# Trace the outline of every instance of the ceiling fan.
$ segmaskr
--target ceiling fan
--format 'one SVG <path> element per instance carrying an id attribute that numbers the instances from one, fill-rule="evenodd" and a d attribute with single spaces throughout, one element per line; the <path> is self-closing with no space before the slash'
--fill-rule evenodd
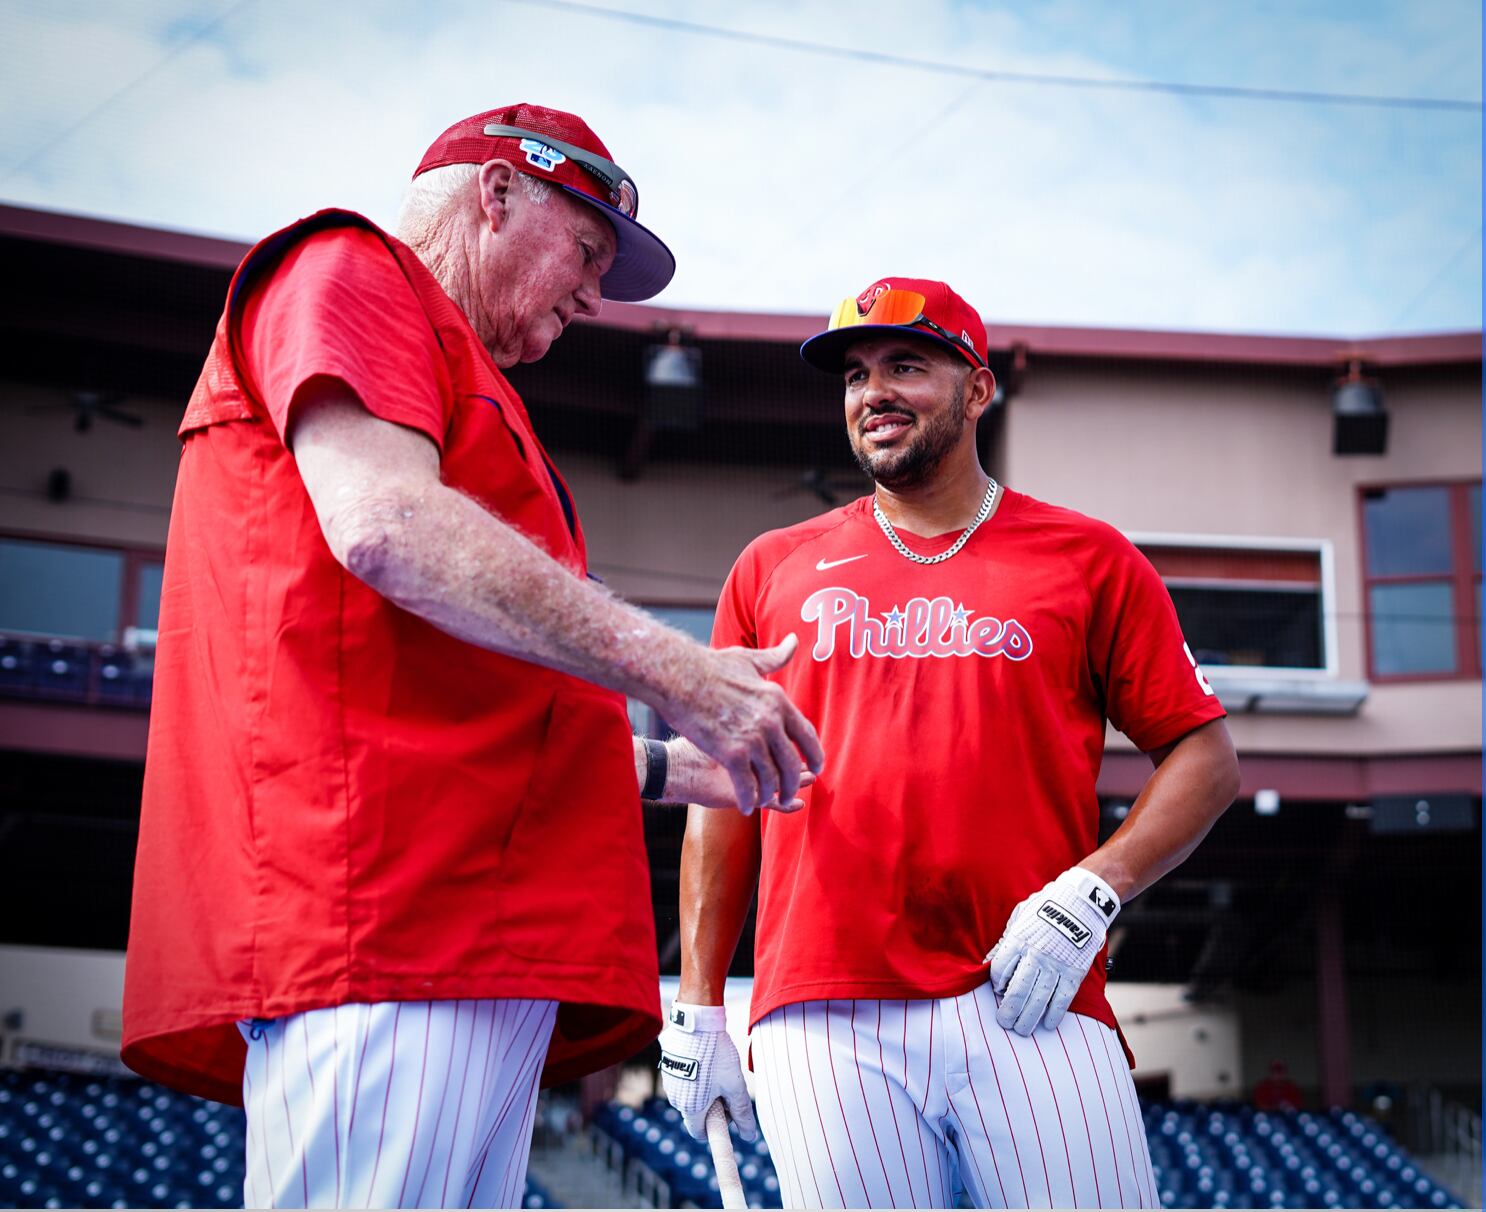
<path id="1" fill-rule="evenodd" d="M 842 496 L 855 496 L 864 492 L 869 481 L 861 472 L 842 470 L 830 471 L 818 466 L 808 469 L 792 484 L 775 492 L 774 497 L 779 498 L 799 492 L 807 492 L 817 497 L 826 505 L 834 507 L 840 504 Z"/>
<path id="2" fill-rule="evenodd" d="M 73 430 L 78 433 L 87 433 L 92 427 L 96 418 L 102 418 L 127 427 L 138 428 L 143 426 L 143 417 L 118 406 L 125 398 L 122 392 L 78 389 L 71 392 L 67 403 L 34 405 L 27 409 L 28 414 L 69 408 L 73 414 Z"/>

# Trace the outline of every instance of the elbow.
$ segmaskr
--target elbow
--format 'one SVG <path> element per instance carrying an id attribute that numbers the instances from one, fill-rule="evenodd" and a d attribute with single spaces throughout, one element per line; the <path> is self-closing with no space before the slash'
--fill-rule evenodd
<path id="1" fill-rule="evenodd" d="M 1218 806 L 1217 815 L 1221 815 L 1239 796 L 1242 782 L 1240 766 L 1236 751 L 1225 731 L 1224 737 L 1227 742 L 1219 755 L 1213 772 L 1214 796 Z"/>
<path id="2" fill-rule="evenodd" d="M 415 545 L 409 534 L 415 511 L 397 493 L 359 501 L 338 512 L 325 528 L 325 536 L 333 556 L 354 577 L 387 596 L 394 596 L 409 567 L 409 555 Z"/>
<path id="3" fill-rule="evenodd" d="M 1220 802 L 1224 811 L 1238 798 L 1241 788 L 1241 772 L 1236 755 L 1230 755 L 1229 759 L 1225 765 L 1220 780 Z"/>

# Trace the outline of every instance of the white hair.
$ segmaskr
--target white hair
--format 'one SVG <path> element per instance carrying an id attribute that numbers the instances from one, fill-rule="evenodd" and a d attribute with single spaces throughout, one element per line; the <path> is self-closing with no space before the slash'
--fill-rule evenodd
<path id="1" fill-rule="evenodd" d="M 414 178 L 404 196 L 399 213 L 396 229 L 398 237 L 406 243 L 416 246 L 424 241 L 477 178 L 480 166 L 460 163 L 430 169 Z M 553 192 L 551 184 L 519 171 L 516 176 L 522 184 L 525 195 L 535 205 L 544 205 Z"/>

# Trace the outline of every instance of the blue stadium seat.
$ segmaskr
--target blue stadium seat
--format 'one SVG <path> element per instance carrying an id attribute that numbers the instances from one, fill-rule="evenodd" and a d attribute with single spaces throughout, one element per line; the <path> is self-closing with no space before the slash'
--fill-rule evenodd
<path id="1" fill-rule="evenodd" d="M 39 673 L 43 665 L 42 651 L 36 643 L 0 636 L 0 691 L 30 695 L 34 693 Z"/>
<path id="2" fill-rule="evenodd" d="M 109 1207 L 230 1208 L 242 1206 L 243 1183 L 244 1120 L 242 1111 L 186 1096 L 136 1079 L 100 1078 L 0 1069 L 0 1207 Z M 547 1192 L 529 1180 L 523 1207 L 558 1208 Z"/>
<path id="3" fill-rule="evenodd" d="M 53 639 L 38 648 L 35 661 L 36 690 L 41 696 L 72 701 L 86 700 L 88 694 L 91 668 L 91 651 L 86 646 Z"/>

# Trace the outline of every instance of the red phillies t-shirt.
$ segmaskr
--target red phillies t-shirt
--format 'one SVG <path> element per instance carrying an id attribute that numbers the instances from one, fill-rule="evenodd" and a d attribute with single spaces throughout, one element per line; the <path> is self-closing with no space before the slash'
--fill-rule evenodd
<path id="1" fill-rule="evenodd" d="M 834 998 L 921 998 L 959 995 L 987 979 L 982 959 L 1000 937 L 1014 905 L 1096 849 L 1099 812 L 1095 789 L 1108 719 L 1145 751 L 1165 745 L 1225 712 L 1188 655 L 1170 598 L 1152 566 L 1113 527 L 1007 489 L 996 513 L 955 556 L 935 566 L 913 564 L 895 551 L 873 519 L 870 496 L 811 521 L 763 535 L 743 552 L 722 591 L 713 644 L 770 647 L 795 632 L 800 650 L 775 678 L 818 729 L 827 761 L 799 814 L 764 814 L 752 1021 L 787 1003 Z M 1101 952 L 1071 1008 L 1112 1025 Z M 905 540 L 922 555 L 937 555 L 959 535 Z"/>

